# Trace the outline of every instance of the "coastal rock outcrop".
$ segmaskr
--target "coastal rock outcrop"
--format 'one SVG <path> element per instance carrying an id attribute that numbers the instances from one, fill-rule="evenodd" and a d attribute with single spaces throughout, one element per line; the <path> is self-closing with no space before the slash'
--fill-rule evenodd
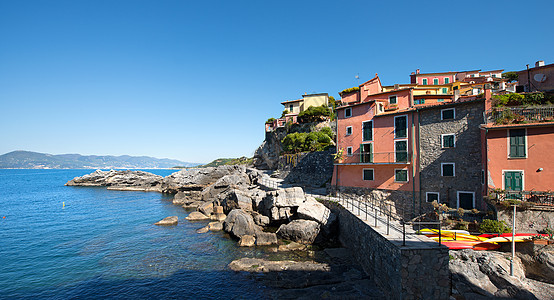
<path id="1" fill-rule="evenodd" d="M 200 212 L 194 211 L 196 212 L 191 212 L 186 218 L 187 220 L 192 221 L 198 221 L 205 220 L 209 219 L 209 217 L 205 215 Z"/>
<path id="2" fill-rule="evenodd" d="M 96 170 L 95 172 L 72 179 L 65 184 L 67 186 L 105 186 L 111 189 L 126 190 L 149 191 L 161 191 L 161 183 L 164 177 L 141 171 L 120 171 L 112 170 L 108 171 Z"/>
<path id="3" fill-rule="evenodd" d="M 214 183 L 219 179 L 225 176 L 236 172 L 241 173 L 246 173 L 246 167 L 234 165 L 235 166 L 229 166 L 225 165 L 225 166 L 202 168 L 181 170 L 170 175 L 164 178 L 161 185 L 162 192 L 167 193 L 176 193 L 179 191 L 193 190 L 200 191 Z"/>
<path id="4" fill-rule="evenodd" d="M 156 225 L 160 225 L 164 226 L 173 225 L 177 225 L 178 223 L 178 217 L 176 216 L 169 216 L 171 217 L 167 217 L 153 224 Z"/>

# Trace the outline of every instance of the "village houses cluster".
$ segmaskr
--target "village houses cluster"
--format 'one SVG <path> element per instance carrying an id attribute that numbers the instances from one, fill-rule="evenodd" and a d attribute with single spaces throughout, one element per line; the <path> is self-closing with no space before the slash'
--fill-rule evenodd
<path id="1" fill-rule="evenodd" d="M 532 196 L 554 189 L 554 166 L 550 154 L 554 147 L 554 107 L 546 105 L 497 107 L 494 103 L 496 95 L 535 92 L 554 93 L 554 64 L 545 65 L 543 61 L 539 61 L 534 65 L 516 73 L 519 77 L 511 81 L 502 76 L 504 70 L 481 70 L 423 73 L 418 69 L 410 75 L 410 83 L 384 86 L 377 74 L 370 80 L 340 93 L 341 99 L 336 99 L 336 144 L 338 156 L 335 162 L 331 185 L 339 188 L 384 190 L 410 205 L 413 211 L 421 211 L 434 201 L 456 208 L 486 210 L 486 202 L 482 199 L 492 191 L 518 191 Z M 266 132 L 283 126 L 288 122 L 295 122 L 299 113 L 311 106 L 328 105 L 328 94 L 303 95 L 302 99 L 282 102 L 286 111 L 282 117 L 266 124 Z"/>

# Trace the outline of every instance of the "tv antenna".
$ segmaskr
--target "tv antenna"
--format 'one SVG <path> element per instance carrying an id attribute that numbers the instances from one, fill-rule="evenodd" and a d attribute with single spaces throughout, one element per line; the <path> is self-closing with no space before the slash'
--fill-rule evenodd
<path id="1" fill-rule="evenodd" d="M 357 81 L 358 86 L 359 84 L 359 73 L 357 73 L 357 76 L 356 74 L 355 78 Z"/>

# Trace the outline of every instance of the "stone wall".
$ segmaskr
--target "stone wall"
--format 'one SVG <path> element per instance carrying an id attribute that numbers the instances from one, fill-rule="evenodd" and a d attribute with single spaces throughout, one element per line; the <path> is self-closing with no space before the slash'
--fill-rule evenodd
<path id="1" fill-rule="evenodd" d="M 351 249 L 355 256 L 355 260 L 362 266 L 364 270 L 378 285 L 388 299 L 448 299 L 450 294 L 450 281 L 448 248 L 444 247 L 429 248 L 405 247 L 393 243 L 373 229 L 359 218 L 340 206 L 329 204 L 332 209 L 339 217 L 339 239 L 343 246 Z"/>
<path id="2" fill-rule="evenodd" d="M 294 155 L 284 155 L 279 158 L 278 167 L 280 177 L 284 179 L 284 183 L 298 185 L 307 186 L 316 188 L 325 187 L 326 184 L 330 182 L 333 172 L 333 155 L 336 151 L 334 147 L 325 151 L 302 153 Z"/>
<path id="3" fill-rule="evenodd" d="M 446 203 L 449 207 L 457 208 L 457 191 L 474 192 L 475 208 L 480 209 L 486 209 L 486 205 L 482 200 L 482 192 L 481 173 L 482 169 L 481 146 L 481 135 L 479 125 L 483 123 L 484 101 L 475 101 L 470 102 L 425 109 L 420 111 L 420 137 L 421 197 L 425 207 L 430 208 L 430 205 L 426 204 L 426 192 L 439 192 L 439 203 Z M 455 148 L 442 148 L 441 141 L 441 135 L 455 133 Z M 441 163 L 455 163 L 455 176 L 451 177 L 441 176 Z M 441 109 L 455 108 L 455 120 L 441 120 Z"/>
<path id="4" fill-rule="evenodd" d="M 535 233 L 540 232 L 548 228 L 552 229 L 554 226 L 554 212 L 549 210 L 535 210 L 531 208 L 526 210 L 516 212 L 516 232 L 522 232 Z M 497 216 L 498 221 L 505 221 L 511 229 L 513 219 L 512 217 L 513 213 L 513 209 L 498 209 Z"/>

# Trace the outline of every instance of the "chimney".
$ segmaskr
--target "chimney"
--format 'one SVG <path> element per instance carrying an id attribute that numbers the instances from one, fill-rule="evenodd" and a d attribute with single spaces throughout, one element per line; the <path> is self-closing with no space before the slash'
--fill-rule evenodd
<path id="1" fill-rule="evenodd" d="M 485 105 L 485 111 L 488 111 L 492 109 L 492 93 L 490 88 L 486 88 L 484 89 Z"/>
<path id="2" fill-rule="evenodd" d="M 458 89 L 456 90 L 454 90 L 454 96 L 453 98 L 454 102 L 458 101 L 458 100 L 460 96 L 460 90 Z"/>
<path id="3" fill-rule="evenodd" d="M 540 67 L 545 65 L 545 62 L 542 60 L 540 60 L 535 63 L 535 67 Z"/>
<path id="4" fill-rule="evenodd" d="M 420 69 L 417 69 L 416 72 L 416 74 L 420 74 Z"/>
<path id="5" fill-rule="evenodd" d="M 378 73 L 375 73 L 375 77 L 378 77 Z"/>

